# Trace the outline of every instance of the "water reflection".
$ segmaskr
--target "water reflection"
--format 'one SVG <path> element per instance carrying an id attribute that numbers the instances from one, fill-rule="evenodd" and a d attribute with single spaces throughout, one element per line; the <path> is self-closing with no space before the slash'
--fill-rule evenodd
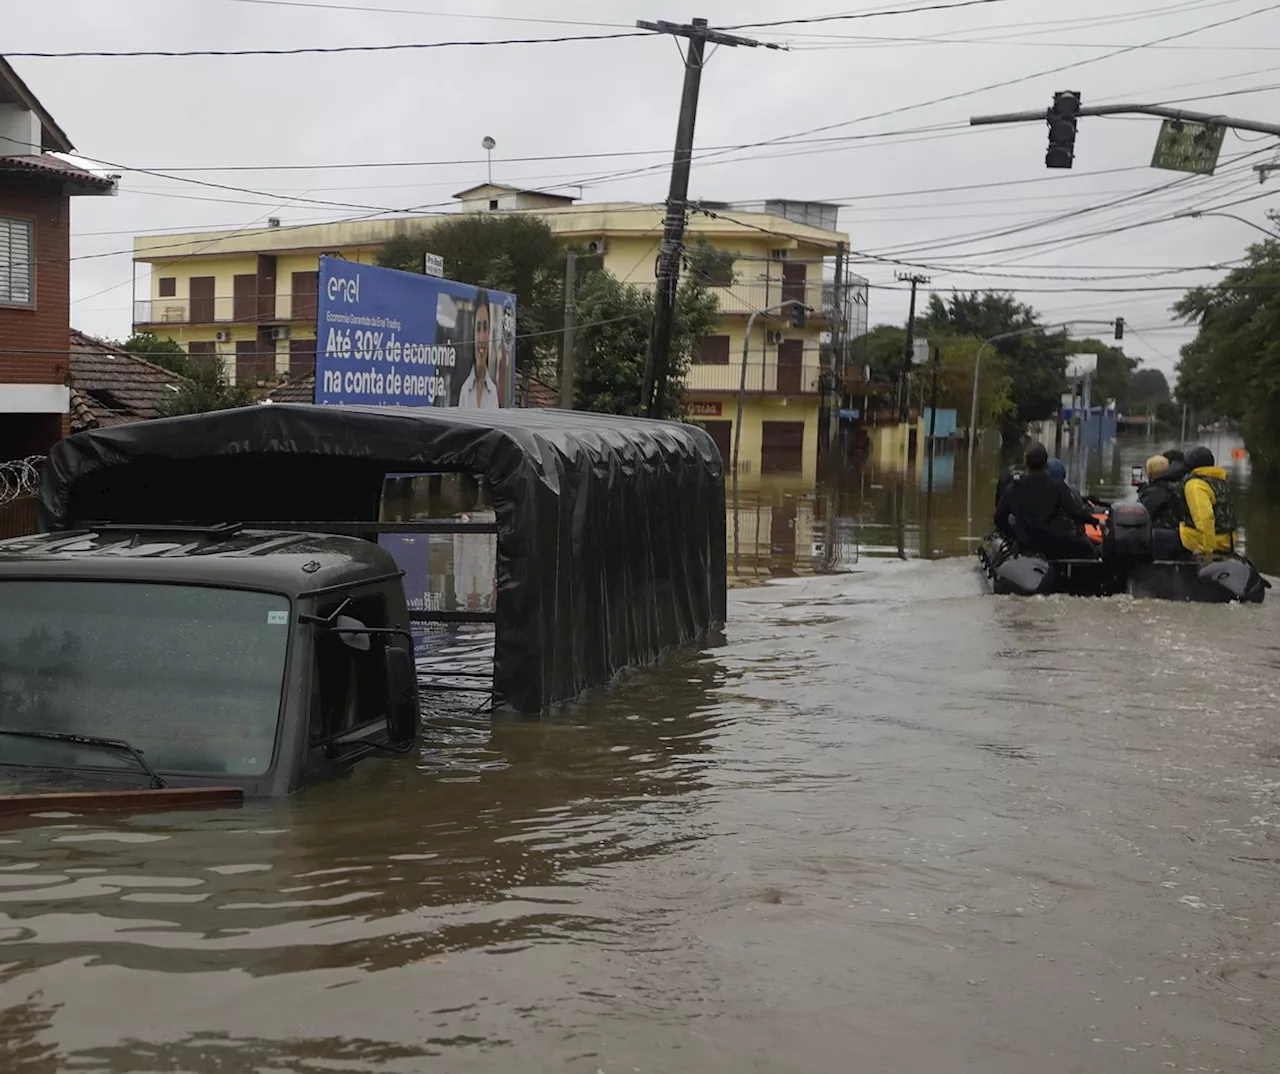
<path id="1" fill-rule="evenodd" d="M 21 962 L 29 972 L 77 960 L 157 972 L 170 968 L 179 952 L 189 970 L 233 969 L 252 976 L 359 965 L 369 970 L 401 967 L 456 950 L 511 950 L 589 932 L 605 944 L 628 935 L 629 924 L 597 912 L 589 890 L 594 870 L 670 852 L 698 836 L 698 797 L 723 711 L 716 693 L 727 676 L 711 651 L 692 651 L 630 676 L 624 689 L 607 690 L 542 720 L 495 722 L 454 710 L 428 723 L 419 763 L 366 763 L 345 780 L 317 787 L 298 800 L 254 803 L 239 811 L 137 817 L 118 828 L 77 821 L 6 833 L 6 865 L 0 868 L 0 926 L 7 962 Z"/>
<path id="2" fill-rule="evenodd" d="M 753 585 L 767 580 L 855 569 L 861 558 L 933 559 L 967 555 L 991 526 L 997 477 L 1016 457 L 1016 451 L 1003 453 L 995 436 L 977 448 L 971 481 L 964 447 L 941 443 L 934 452 L 932 496 L 929 492 L 927 451 L 895 450 L 903 444 L 874 445 L 870 453 L 839 468 L 828 468 L 813 485 L 778 478 L 745 484 L 741 487 L 736 558 L 732 507 L 728 521 L 731 586 Z M 1215 433 L 1205 441 L 1227 472 L 1236 494 L 1240 524 L 1239 535 L 1250 556 L 1264 573 L 1280 574 L 1280 499 L 1250 482 L 1248 459 L 1232 459 L 1232 449 L 1242 447 L 1239 438 Z M 1085 464 L 1087 488 L 1102 500 L 1133 499 L 1130 470 L 1173 443 L 1135 435 L 1090 451 Z"/>

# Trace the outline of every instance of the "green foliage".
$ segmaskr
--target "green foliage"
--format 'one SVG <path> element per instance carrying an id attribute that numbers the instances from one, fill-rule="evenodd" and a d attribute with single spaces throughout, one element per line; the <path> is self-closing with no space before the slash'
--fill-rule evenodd
<path id="1" fill-rule="evenodd" d="M 990 347 L 1003 356 L 1010 383 L 1011 410 L 1006 419 L 1006 426 L 1021 425 L 1051 417 L 1059 407 L 1065 381 L 1066 361 L 1063 337 L 1046 332 L 1039 314 L 1031 307 L 1017 302 L 1012 295 L 993 291 L 964 293 L 953 291 L 948 299 L 931 293 L 924 315 L 917 323 L 917 334 L 954 338 L 971 337 L 986 339 L 1012 332 L 1026 333 L 994 342 Z"/>
<path id="2" fill-rule="evenodd" d="M 950 337 L 933 330 L 927 337 L 940 348 L 938 408 L 956 410 L 958 423 L 967 427 L 972 401 L 974 366 L 982 341 L 973 337 Z M 851 343 L 851 353 L 855 361 L 871 365 L 873 379 L 894 380 L 901 370 L 905 359 L 906 333 L 905 328 L 881 324 Z M 982 428 L 1001 423 L 1013 413 L 1010 377 L 1005 359 L 993 346 L 987 346 L 983 352 L 979 380 L 978 422 Z M 921 400 L 927 406 L 931 384 L 929 367 L 913 367 L 912 405 Z M 916 338 L 923 338 L 918 325 Z"/>
<path id="3" fill-rule="evenodd" d="M 1249 247 L 1246 263 L 1235 269 L 1214 286 L 1191 289 L 1172 309 L 1187 323 L 1199 326 L 1196 339 L 1182 348 L 1177 381 L 1177 398 L 1198 412 L 1240 420 L 1255 470 L 1274 480 L 1280 477 L 1280 242 L 1266 241 Z"/>
<path id="4" fill-rule="evenodd" d="M 246 388 L 229 385 L 224 362 L 219 358 L 188 359 L 189 370 L 184 375 L 187 379 L 165 408 L 166 415 L 171 416 L 205 413 L 253 404 L 253 398 Z"/>
<path id="5" fill-rule="evenodd" d="M 956 408 L 958 424 L 967 427 L 972 401 L 974 366 L 982 341 L 974 337 L 935 341 L 940 349 L 938 408 Z M 1011 393 L 1012 381 L 1005 358 L 989 345 L 983 352 L 979 378 L 978 423 L 981 428 L 998 425 L 1010 417 L 1014 409 Z M 927 367 L 918 374 L 925 385 L 924 397 L 927 405 L 929 374 Z"/>
<path id="6" fill-rule="evenodd" d="M 686 265 L 690 277 L 706 286 L 730 286 L 736 281 L 736 273 L 733 267 L 737 257 L 733 252 L 715 249 L 703 235 L 698 235 L 694 243 L 686 251 Z"/>
<path id="7" fill-rule="evenodd" d="M 1143 408 L 1150 404 L 1158 406 L 1171 400 L 1171 390 L 1164 373 L 1160 370 L 1152 368 L 1136 370 L 1133 374 L 1130 393 L 1131 407 Z"/>
<path id="8" fill-rule="evenodd" d="M 875 326 L 866 334 L 852 341 L 849 353 L 855 357 L 858 363 L 870 366 L 873 379 L 883 381 L 894 381 L 899 374 L 905 361 L 906 329 L 895 325 L 881 324 Z"/>
<path id="9" fill-rule="evenodd" d="M 190 364 L 186 353 L 178 342 L 168 337 L 161 337 L 150 331 L 135 331 L 128 339 L 115 344 L 119 348 L 163 367 L 181 376 L 188 376 Z"/>
<path id="10" fill-rule="evenodd" d="M 376 257 L 378 265 L 422 274 L 424 253 L 430 252 L 442 256 L 446 278 L 517 295 L 518 335 L 515 352 L 516 370 L 532 375 L 557 365 L 562 339 L 556 332 L 563 324 L 563 286 L 566 250 L 545 221 L 535 217 L 468 213 L 445 218 L 423 230 L 391 239 Z"/>
<path id="11" fill-rule="evenodd" d="M 590 273 L 579 292 L 576 305 L 577 329 L 575 343 L 577 366 L 575 401 L 578 409 L 622 415 L 639 415 L 644 373 L 653 315 L 653 291 L 623 283 L 605 270 Z M 718 301 L 699 280 L 690 275 L 681 280 L 674 317 L 668 387 L 660 417 L 675 418 L 683 414 L 682 383 L 700 343 L 719 323 Z"/>

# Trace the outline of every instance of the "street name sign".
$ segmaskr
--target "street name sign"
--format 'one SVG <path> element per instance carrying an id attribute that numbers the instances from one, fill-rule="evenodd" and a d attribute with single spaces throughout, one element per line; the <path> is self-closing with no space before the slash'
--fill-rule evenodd
<path id="1" fill-rule="evenodd" d="M 1225 127 L 1187 121 L 1165 119 L 1162 124 L 1154 152 L 1151 166 L 1155 168 L 1196 174 L 1213 175 L 1225 133 Z"/>

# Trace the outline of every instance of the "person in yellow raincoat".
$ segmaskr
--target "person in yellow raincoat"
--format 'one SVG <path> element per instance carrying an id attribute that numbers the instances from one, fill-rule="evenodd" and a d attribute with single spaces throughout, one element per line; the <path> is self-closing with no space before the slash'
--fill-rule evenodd
<path id="1" fill-rule="evenodd" d="M 1214 456 L 1207 447 L 1197 446 L 1186 453 L 1187 475 L 1182 484 L 1182 500 L 1186 510 L 1180 519 L 1179 534 L 1183 547 L 1190 552 L 1207 558 L 1220 553 L 1234 552 L 1237 520 L 1226 472 L 1215 464 Z"/>

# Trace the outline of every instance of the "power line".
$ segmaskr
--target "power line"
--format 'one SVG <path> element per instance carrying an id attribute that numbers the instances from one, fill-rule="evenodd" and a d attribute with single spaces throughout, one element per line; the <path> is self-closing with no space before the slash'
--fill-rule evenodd
<path id="1" fill-rule="evenodd" d="M 468 13 L 455 11 L 447 12 L 427 11 L 416 9 L 379 7 L 370 5 L 317 3 L 306 0 L 222 0 L 226 2 L 286 8 L 370 14 L 395 14 L 415 16 L 517 23 L 589 27 L 598 28 L 631 28 L 632 24 L 582 21 L 578 20 Z"/>
<path id="2" fill-rule="evenodd" d="M 628 31 L 603 34 L 567 35 L 539 38 L 513 38 L 482 40 L 452 40 L 432 42 L 408 42 L 372 45 L 343 45 L 274 49 L 127 50 L 123 51 L 85 50 L 58 52 L 5 52 L 6 58 L 39 59 L 95 58 L 170 58 L 324 55 L 351 53 L 379 53 L 399 51 L 415 51 L 448 48 L 552 44 L 587 41 L 598 41 L 657 36 L 643 31 Z"/>
<path id="3" fill-rule="evenodd" d="M 1020 84 L 1051 74 L 1055 74 L 1100 62 L 1133 52 L 1238 22 L 1256 15 L 1280 9 L 1280 2 L 1243 14 L 1220 20 L 1143 43 L 1126 46 L 1101 55 L 989 84 L 972 89 L 949 94 L 923 102 L 901 106 L 870 115 L 823 125 L 758 142 L 743 148 L 758 148 L 785 142 L 793 138 L 804 137 L 851 125 L 957 100 L 992 90 Z"/>
<path id="4" fill-rule="evenodd" d="M 904 8 L 875 10 L 831 15 L 806 17 L 765 22 L 736 24 L 725 28 L 734 30 L 751 29 L 764 29 L 772 27 L 860 20 L 889 16 L 914 14 L 980 6 L 1008 2 L 1008 0 L 957 0 L 959 2 L 937 3 Z"/>

